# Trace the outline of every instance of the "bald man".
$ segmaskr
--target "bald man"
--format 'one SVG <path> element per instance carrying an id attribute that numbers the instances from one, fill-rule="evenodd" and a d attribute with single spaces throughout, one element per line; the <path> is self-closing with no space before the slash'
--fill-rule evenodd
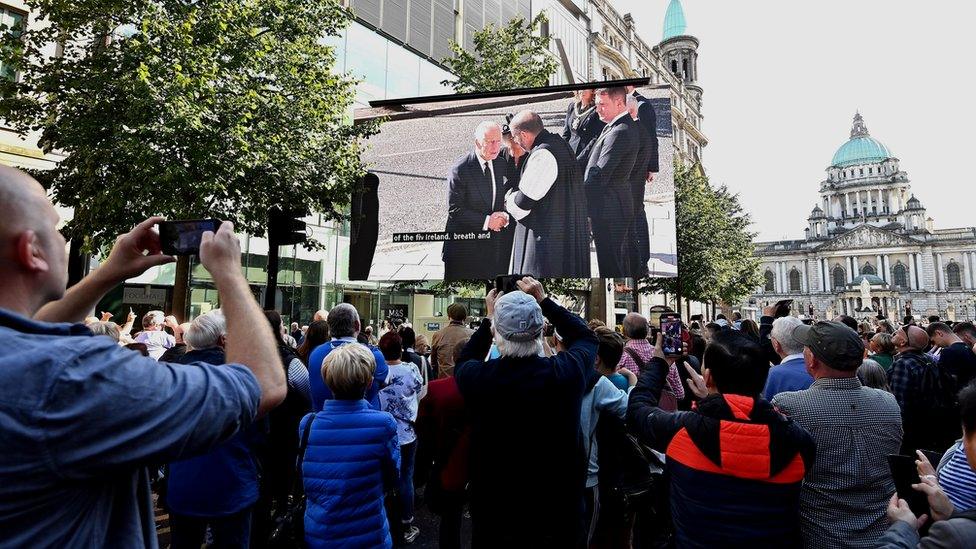
<path id="1" fill-rule="evenodd" d="M 502 130 L 499 123 L 484 121 L 476 127 L 474 134 L 474 148 L 456 160 L 447 178 L 448 194 L 448 215 L 445 232 L 463 234 L 490 233 L 490 239 L 458 239 L 445 241 L 441 255 L 445 265 L 445 280 L 474 279 L 492 279 L 498 275 L 507 273 L 514 227 L 504 208 L 508 163 L 500 154 L 502 142 Z"/>
<path id="2" fill-rule="evenodd" d="M 945 368 L 941 368 L 931 356 L 925 353 L 931 341 L 925 330 L 916 326 L 907 326 L 896 331 L 892 338 L 897 352 L 889 372 L 890 387 L 901 409 L 904 433 L 902 455 L 913 455 L 916 449 L 944 451 L 959 437 L 958 417 L 953 405 L 956 388 L 955 380 Z"/>
<path id="3" fill-rule="evenodd" d="M 538 277 L 562 277 L 589 278 L 590 271 L 589 235 L 586 220 L 585 196 L 580 168 L 572 149 L 563 138 L 546 130 L 540 115 L 531 111 L 522 111 L 513 118 L 510 125 L 513 140 L 528 153 L 517 187 L 509 191 L 505 198 L 505 208 L 517 223 L 510 272 L 514 274 L 531 274 Z"/>
<path id="4" fill-rule="evenodd" d="M 161 253 L 159 237 L 152 227 L 162 219 L 151 217 L 117 240 L 108 258 L 94 272 L 66 292 L 66 243 L 57 229 L 60 218 L 41 186 L 22 171 L 0 166 L 0 261 L 3 280 L 0 288 L 0 407 L 0 544 L 13 547 L 157 547 L 147 466 L 205 453 L 275 407 L 286 395 L 285 377 L 273 337 L 241 271 L 240 246 L 230 223 L 224 223 L 216 233 L 205 233 L 200 250 L 200 261 L 213 276 L 227 320 L 227 366 L 172 366 L 120 347 L 112 339 L 94 336 L 81 322 L 108 291 L 154 266 L 174 261 Z"/>

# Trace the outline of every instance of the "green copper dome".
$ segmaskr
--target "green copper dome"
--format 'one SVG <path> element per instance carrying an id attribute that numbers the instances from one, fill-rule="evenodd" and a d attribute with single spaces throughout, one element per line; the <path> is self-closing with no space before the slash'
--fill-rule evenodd
<path id="1" fill-rule="evenodd" d="M 687 24 L 680 0 L 671 0 L 666 12 L 664 23 L 663 42 L 671 38 L 684 35 L 687 27 Z"/>
<path id="2" fill-rule="evenodd" d="M 831 166 L 840 167 L 845 167 L 854 165 L 880 162 L 893 157 L 889 149 L 879 141 L 870 136 L 860 114 L 855 114 L 850 140 L 839 148 L 832 159 Z"/>

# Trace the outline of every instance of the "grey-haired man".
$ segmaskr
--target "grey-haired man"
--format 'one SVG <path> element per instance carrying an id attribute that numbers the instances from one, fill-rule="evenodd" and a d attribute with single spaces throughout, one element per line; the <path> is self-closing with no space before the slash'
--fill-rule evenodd
<path id="1" fill-rule="evenodd" d="M 586 460 L 580 440 L 580 411 L 588 376 L 598 376 L 594 366 L 599 341 L 583 320 L 546 297 L 541 284 L 529 276 L 518 282 L 520 290 L 497 296 L 493 289 L 486 298 L 488 315 L 463 350 L 455 367 L 455 380 L 463 396 L 472 426 L 470 461 L 472 537 L 475 547 L 575 547 L 583 531 L 582 512 Z M 543 356 L 543 319 L 544 315 L 561 335 L 566 350 L 549 357 Z M 485 361 L 493 340 L 502 357 Z"/>
<path id="2" fill-rule="evenodd" d="M 887 528 L 886 508 L 894 488 L 886 456 L 898 453 L 902 439 L 901 413 L 893 395 L 885 391 L 862 386 L 855 373 L 863 361 L 864 345 L 858 333 L 838 322 L 819 322 L 812 326 L 796 326 L 792 336 L 804 346 L 803 352 L 807 370 L 815 380 L 809 389 L 777 394 L 771 403 L 809 432 L 817 443 L 815 464 L 806 474 L 801 492 L 801 530 L 805 547 L 839 548 L 844 547 L 874 547 Z"/>

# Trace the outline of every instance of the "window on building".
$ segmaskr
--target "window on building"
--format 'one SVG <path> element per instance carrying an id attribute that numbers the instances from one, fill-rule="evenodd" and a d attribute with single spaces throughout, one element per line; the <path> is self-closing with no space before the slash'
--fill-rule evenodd
<path id="1" fill-rule="evenodd" d="M 951 261 L 946 268 L 946 275 L 947 285 L 949 289 L 962 289 L 961 274 L 961 270 L 959 264 Z"/>
<path id="2" fill-rule="evenodd" d="M 799 271 L 794 267 L 789 274 L 789 292 L 801 292 L 801 276 Z"/>
<path id="3" fill-rule="evenodd" d="M 23 12 L 16 11 L 0 5 L 0 25 L 6 26 L 7 30 L 15 36 L 19 36 L 23 29 L 25 22 L 24 18 L 25 16 Z M 0 63 L 0 77 L 10 80 L 16 80 L 16 71 L 13 66 L 6 63 Z"/>
<path id="4" fill-rule="evenodd" d="M 860 176 L 864 176 L 864 169 L 862 168 L 859 169 L 859 174 Z"/>
<path id="5" fill-rule="evenodd" d="M 678 72 L 678 67 L 677 60 L 672 60 L 671 65 L 671 72 L 677 74 Z"/>
<path id="6" fill-rule="evenodd" d="M 868 171 L 869 175 L 873 175 L 873 168 L 871 168 L 869 167 Z"/>
<path id="7" fill-rule="evenodd" d="M 866 275 L 876 275 L 877 273 L 875 267 L 873 266 L 869 263 L 868 263 L 864 265 L 864 266 L 861 270 L 861 274 Z"/>
<path id="8" fill-rule="evenodd" d="M 899 261 L 896 265 L 892 267 L 892 274 L 894 285 L 901 288 L 908 288 L 908 268 Z"/>
<path id="9" fill-rule="evenodd" d="M 832 272 L 832 286 L 834 290 L 839 289 L 843 287 L 846 283 L 846 271 L 841 265 L 836 265 Z"/>
<path id="10" fill-rule="evenodd" d="M 764 275 L 765 280 L 764 291 L 769 292 L 775 292 L 775 276 L 773 272 L 769 270 L 767 270 Z"/>

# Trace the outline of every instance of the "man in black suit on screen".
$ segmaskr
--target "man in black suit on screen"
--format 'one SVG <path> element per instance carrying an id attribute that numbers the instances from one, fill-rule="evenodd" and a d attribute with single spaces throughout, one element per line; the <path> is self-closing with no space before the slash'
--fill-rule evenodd
<path id="1" fill-rule="evenodd" d="M 640 129 L 627 110 L 626 101 L 627 92 L 623 87 L 599 88 L 596 94 L 597 110 L 601 118 L 607 125 L 593 145 L 585 172 L 584 179 L 588 210 L 598 260 L 599 276 L 605 278 L 631 276 L 627 250 L 633 243 L 626 238 L 631 232 L 635 212 L 631 178 L 641 146 Z"/>
<path id="2" fill-rule="evenodd" d="M 499 155 L 502 142 L 501 126 L 494 122 L 484 121 L 475 129 L 475 149 L 457 159 L 448 176 L 448 216 L 445 231 L 451 233 L 475 234 L 489 232 L 491 239 L 451 240 L 444 242 L 442 255 L 445 265 L 445 280 L 474 279 L 490 279 L 500 274 L 507 273 L 510 260 L 514 227 L 504 206 L 508 166 L 506 160 Z"/>

